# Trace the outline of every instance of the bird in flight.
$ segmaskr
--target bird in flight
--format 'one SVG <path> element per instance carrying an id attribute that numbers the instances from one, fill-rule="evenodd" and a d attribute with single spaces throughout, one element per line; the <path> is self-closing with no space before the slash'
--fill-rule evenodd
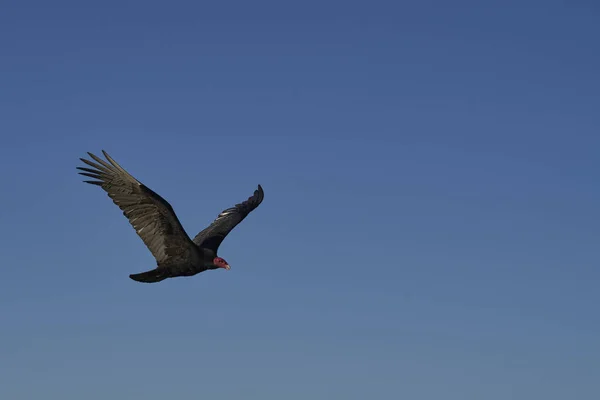
<path id="1" fill-rule="evenodd" d="M 83 182 L 100 186 L 120 209 L 148 248 L 156 260 L 157 268 L 128 276 L 137 282 L 154 283 L 169 278 L 195 275 L 203 271 L 221 268 L 229 270 L 231 266 L 222 258 L 217 255 L 218 248 L 229 232 L 262 203 L 265 193 L 260 185 L 248 199 L 222 211 L 213 222 L 192 239 L 187 235 L 171 205 L 164 199 L 131 175 L 103 150 L 101 150 L 107 161 L 91 153 L 87 153 L 94 161 L 79 159 L 92 168 L 78 167 L 79 174 L 96 179 Z"/>

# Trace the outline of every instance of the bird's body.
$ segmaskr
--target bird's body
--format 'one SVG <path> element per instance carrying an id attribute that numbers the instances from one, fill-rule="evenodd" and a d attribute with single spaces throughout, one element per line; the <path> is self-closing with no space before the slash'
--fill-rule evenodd
<path id="1" fill-rule="evenodd" d="M 227 262 L 217 255 L 219 246 L 230 231 L 236 226 L 252 211 L 260 205 L 265 195 L 261 186 L 247 200 L 221 212 L 213 222 L 192 239 L 187 235 L 170 204 L 166 200 L 133 177 L 104 151 L 102 151 L 108 162 L 92 154 L 88 153 L 95 162 L 81 158 L 80 160 L 94 168 L 76 167 L 81 170 L 80 174 L 97 180 L 84 182 L 100 186 L 120 209 L 156 259 L 157 267 L 148 271 L 130 275 L 131 279 L 140 282 L 152 283 L 179 276 L 192 276 L 207 270 L 220 268 L 229 269 Z"/>
<path id="2" fill-rule="evenodd" d="M 196 246 L 196 248 L 191 248 L 189 252 L 186 256 L 179 260 L 174 259 L 169 262 L 163 263 L 157 263 L 157 268 L 149 271 L 130 275 L 131 279 L 141 282 L 157 282 L 172 277 L 187 277 L 192 276 L 212 268 L 209 267 L 216 255 L 211 257 L 210 254 L 215 254 L 214 252 Z"/>

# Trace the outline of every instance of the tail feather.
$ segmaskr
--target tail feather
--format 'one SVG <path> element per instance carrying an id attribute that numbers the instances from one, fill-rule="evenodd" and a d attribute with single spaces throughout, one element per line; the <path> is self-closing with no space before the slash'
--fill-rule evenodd
<path id="1" fill-rule="evenodd" d="M 140 273 L 128 275 L 131 279 L 138 282 L 149 283 L 154 283 L 159 282 L 169 277 L 167 271 L 163 268 L 155 268 L 155 269 Z"/>

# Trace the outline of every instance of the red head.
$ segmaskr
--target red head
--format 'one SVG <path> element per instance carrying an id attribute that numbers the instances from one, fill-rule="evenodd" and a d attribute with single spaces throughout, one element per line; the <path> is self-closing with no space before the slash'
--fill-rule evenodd
<path id="1" fill-rule="evenodd" d="M 230 268 L 229 264 L 222 258 L 220 257 L 215 257 L 213 260 L 213 264 L 217 266 L 219 268 L 223 268 L 227 270 L 231 269 Z"/>

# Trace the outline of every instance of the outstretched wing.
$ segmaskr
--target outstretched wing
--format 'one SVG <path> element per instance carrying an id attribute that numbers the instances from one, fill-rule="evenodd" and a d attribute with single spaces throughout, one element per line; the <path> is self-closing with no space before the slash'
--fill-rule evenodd
<path id="1" fill-rule="evenodd" d="M 94 168 L 76 167 L 83 172 L 78 173 L 98 180 L 85 182 L 100 186 L 121 210 L 160 265 L 166 262 L 175 262 L 188 256 L 193 244 L 183 228 L 170 204 L 160 196 L 133 177 L 103 150 L 102 151 L 108 162 L 88 152 L 89 156 L 97 163 L 81 158 L 79 160 Z"/>
<path id="2" fill-rule="evenodd" d="M 259 184 L 257 189 L 254 194 L 245 201 L 223 211 L 216 218 L 210 225 L 194 237 L 193 242 L 198 246 L 211 249 L 216 253 L 218 248 L 228 233 L 244 219 L 248 214 L 259 206 L 263 200 L 264 194 L 262 187 Z"/>

